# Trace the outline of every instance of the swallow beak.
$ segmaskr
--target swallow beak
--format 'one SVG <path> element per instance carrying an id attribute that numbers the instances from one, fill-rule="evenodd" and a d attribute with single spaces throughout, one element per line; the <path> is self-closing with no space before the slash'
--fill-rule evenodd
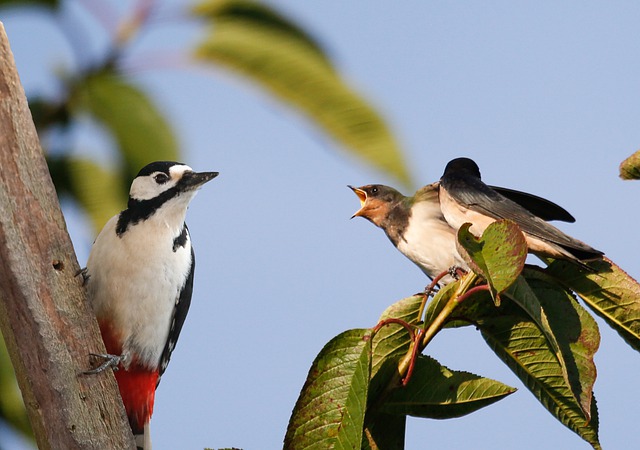
<path id="1" fill-rule="evenodd" d="M 355 217 L 360 216 L 362 215 L 365 204 L 367 199 L 367 195 L 365 191 L 359 188 L 356 188 L 352 186 L 348 185 L 348 186 L 358 197 L 360 201 L 361 207 L 361 208 L 352 215 L 351 218 L 352 219 Z"/>

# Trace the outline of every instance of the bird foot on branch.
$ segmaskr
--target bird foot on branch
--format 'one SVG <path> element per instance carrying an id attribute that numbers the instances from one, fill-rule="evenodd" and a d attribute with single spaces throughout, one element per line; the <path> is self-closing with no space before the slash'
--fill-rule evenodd
<path id="1" fill-rule="evenodd" d="M 125 355 L 99 354 L 91 353 L 90 352 L 90 356 L 104 360 L 102 364 L 95 368 L 84 372 L 84 374 L 90 375 L 91 374 L 97 374 L 102 372 L 108 368 L 111 367 L 114 371 L 118 370 L 120 363 L 124 362 L 126 358 Z"/>

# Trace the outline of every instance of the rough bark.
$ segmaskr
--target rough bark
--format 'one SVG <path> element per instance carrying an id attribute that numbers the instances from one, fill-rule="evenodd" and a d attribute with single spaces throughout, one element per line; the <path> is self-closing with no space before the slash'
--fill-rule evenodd
<path id="1" fill-rule="evenodd" d="M 105 352 L 96 322 L 88 307 L 81 277 L 76 276 L 79 268 L 18 75 L 4 28 L 0 22 L 0 330 L 4 335 L 39 449 L 133 449 L 134 444 L 114 378 L 109 370 L 91 377 L 82 373 L 89 368 L 89 352 Z"/>

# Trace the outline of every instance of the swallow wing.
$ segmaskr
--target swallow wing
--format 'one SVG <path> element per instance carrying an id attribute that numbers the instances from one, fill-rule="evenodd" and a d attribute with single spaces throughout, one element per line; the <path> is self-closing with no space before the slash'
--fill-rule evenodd
<path id="1" fill-rule="evenodd" d="M 560 206 L 551 201 L 535 195 L 524 192 L 496 186 L 489 186 L 490 188 L 507 198 L 523 207 L 533 214 L 546 221 L 556 220 L 565 222 L 574 223 L 575 219 L 570 213 Z"/>
<path id="2" fill-rule="evenodd" d="M 457 182 L 455 188 L 446 190 L 456 202 L 472 210 L 498 220 L 507 219 L 518 224 L 523 232 L 532 236 L 563 247 L 580 259 L 586 259 L 596 257 L 603 253 L 576 239 L 572 238 L 515 202 L 497 192 L 479 180 L 467 180 L 463 183 Z"/>

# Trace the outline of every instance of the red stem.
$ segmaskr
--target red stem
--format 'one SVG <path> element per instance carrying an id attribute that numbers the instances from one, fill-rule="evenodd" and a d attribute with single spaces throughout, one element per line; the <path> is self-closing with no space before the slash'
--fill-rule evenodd
<path id="1" fill-rule="evenodd" d="M 389 318 L 379 322 L 372 330 L 372 335 L 374 335 L 384 326 L 391 324 L 397 324 L 402 326 L 409 332 L 411 340 L 414 340 L 415 333 L 413 328 L 410 324 L 403 320 L 395 318 Z"/>
<path id="2" fill-rule="evenodd" d="M 470 289 L 463 294 L 459 297 L 458 298 L 457 303 L 460 303 L 464 301 L 469 297 L 474 294 L 478 292 L 485 291 L 490 291 L 490 288 L 488 284 L 484 284 L 482 285 L 476 286 Z"/>
<path id="3" fill-rule="evenodd" d="M 410 380 L 412 376 L 415 366 L 419 351 L 420 353 L 422 349 L 419 349 L 420 346 L 419 343 L 425 330 L 424 329 L 420 329 L 415 339 L 412 339 L 414 345 L 412 351 L 410 363 L 408 367 L 407 372 L 405 376 L 402 381 L 402 386 L 406 386 Z"/>

